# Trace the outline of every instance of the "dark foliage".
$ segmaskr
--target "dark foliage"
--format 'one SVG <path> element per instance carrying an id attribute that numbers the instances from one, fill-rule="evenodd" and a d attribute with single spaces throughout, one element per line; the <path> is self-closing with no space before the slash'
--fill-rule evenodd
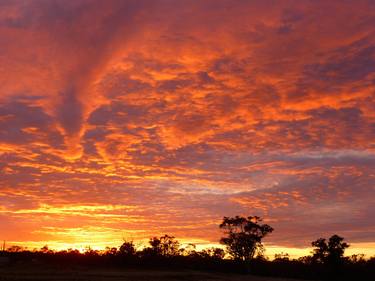
<path id="1" fill-rule="evenodd" d="M 151 238 L 148 243 L 152 246 L 145 252 L 148 254 L 147 251 L 151 254 L 165 256 L 174 256 L 178 255 L 179 251 L 179 247 L 180 245 L 178 241 L 172 236 L 164 235 L 159 238 L 155 237 Z"/>
<path id="2" fill-rule="evenodd" d="M 220 242 L 226 245 L 228 253 L 236 260 L 248 261 L 254 258 L 255 254 L 262 256 L 263 252 L 263 246 L 261 241 L 267 234 L 272 232 L 273 228 L 266 224 L 258 224 L 263 220 L 257 216 L 241 217 L 237 216 L 233 218 L 225 217 L 224 216 L 222 224 L 221 223 L 219 227 L 224 230 L 227 237 L 223 237 Z"/>
<path id="3" fill-rule="evenodd" d="M 344 257 L 344 252 L 348 245 L 341 236 L 334 235 L 328 240 L 321 238 L 311 243 L 315 248 L 312 256 L 303 257 L 296 260 L 291 260 L 288 254 L 283 253 L 275 255 L 275 259 L 271 262 L 260 255 L 254 258 L 253 252 L 247 253 L 243 249 L 241 253 L 245 253 L 246 258 L 237 258 L 230 250 L 229 253 L 234 259 L 226 259 L 224 250 L 219 248 L 213 248 L 197 251 L 195 245 L 191 244 L 184 248 L 180 248 L 180 243 L 172 236 L 165 235 L 160 237 L 154 237 L 149 240 L 149 246 L 138 251 L 132 241 L 126 241 L 118 248 L 107 248 L 103 251 L 99 251 L 89 248 L 83 253 L 72 249 L 55 252 L 45 246 L 38 250 L 30 251 L 18 246 L 13 246 L 4 251 L 0 251 L 0 266 L 39 266 L 43 268 L 51 267 L 56 268 L 122 268 L 146 270 L 162 269 L 169 270 L 201 270 L 245 274 L 252 274 L 277 277 L 319 280 L 372 280 L 375 275 L 375 257 L 365 260 L 363 255 L 354 255 L 350 257 Z M 245 233 L 252 242 L 245 243 L 246 250 L 257 251 L 263 237 L 273 229 L 267 225 L 259 225 L 260 218 L 256 217 L 241 218 L 241 217 L 225 218 L 222 226 L 229 230 L 228 233 Z"/>
<path id="4" fill-rule="evenodd" d="M 134 244 L 133 241 L 127 242 L 128 241 L 124 241 L 124 242 L 120 247 L 118 251 L 119 253 L 119 255 L 126 257 L 134 256 L 136 253 L 136 249 Z M 117 252 L 117 248 L 113 248 L 109 250 L 112 251 L 115 255 Z"/>
<path id="5" fill-rule="evenodd" d="M 350 245 L 342 241 L 345 239 L 337 235 L 334 235 L 329 238 L 328 242 L 323 238 L 318 239 L 312 242 L 312 246 L 315 247 L 312 258 L 314 262 L 323 263 L 332 265 L 336 265 L 344 262 L 344 253 L 345 249 Z"/>

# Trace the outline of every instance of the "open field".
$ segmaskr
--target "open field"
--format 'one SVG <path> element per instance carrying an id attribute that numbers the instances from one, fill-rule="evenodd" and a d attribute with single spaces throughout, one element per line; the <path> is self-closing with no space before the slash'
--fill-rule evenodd
<path id="1" fill-rule="evenodd" d="M 10 268 L 0 268 L 0 281 L 19 281 L 28 280 L 37 281 L 42 280 L 63 281 L 107 281 L 118 281 L 122 280 L 127 281 L 168 281 L 181 280 L 186 281 L 190 280 L 195 281 L 274 281 L 296 281 L 296 279 L 284 279 L 246 275 L 235 274 L 215 273 L 192 271 L 153 271 L 149 270 L 145 271 L 135 270 L 106 270 L 64 269 L 54 270 L 50 269 L 46 270 L 36 269 Z"/>

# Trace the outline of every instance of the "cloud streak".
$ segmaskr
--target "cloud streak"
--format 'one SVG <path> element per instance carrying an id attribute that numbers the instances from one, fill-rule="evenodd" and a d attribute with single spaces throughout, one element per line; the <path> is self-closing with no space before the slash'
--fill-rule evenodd
<path id="1" fill-rule="evenodd" d="M 375 135 L 374 67 L 375 53 L 375 17 L 372 1 L 343 2 L 333 1 L 238 2 L 218 1 L 162 1 L 67 1 L 2 2 L 0 19 L 0 227 L 6 230 L 0 239 L 34 244 L 47 239 L 57 245 L 81 245 L 86 237 L 98 233 L 93 244 L 102 245 L 104 239 L 122 240 L 123 233 L 134 239 L 144 239 L 151 235 L 169 233 L 185 240 L 215 242 L 221 237 L 217 227 L 223 215 L 261 215 L 277 230 L 267 241 L 270 245 L 290 247 L 308 247 L 308 243 L 319 236 L 338 233 L 356 243 L 373 243 L 375 235 L 371 220 L 374 215 L 371 199 L 374 195 Z"/>

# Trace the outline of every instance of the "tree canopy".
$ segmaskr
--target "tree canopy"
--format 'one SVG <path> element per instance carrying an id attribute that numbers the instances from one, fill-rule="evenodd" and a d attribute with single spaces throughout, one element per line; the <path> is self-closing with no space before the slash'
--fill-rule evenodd
<path id="1" fill-rule="evenodd" d="M 149 240 L 149 244 L 151 245 L 152 250 L 154 254 L 165 256 L 174 256 L 178 254 L 180 244 L 179 243 L 175 238 L 175 237 L 167 235 L 164 235 L 159 238 L 155 237 L 154 237 Z"/>
<path id="2" fill-rule="evenodd" d="M 232 218 L 230 217 L 224 217 L 222 222 L 219 227 L 224 230 L 226 237 L 221 238 L 220 242 L 226 245 L 228 253 L 235 259 L 240 260 L 250 260 L 254 258 L 255 254 L 262 255 L 263 251 L 262 239 L 267 235 L 273 231 L 272 227 L 266 224 L 259 224 L 262 220 L 259 216 L 255 216 L 243 217 L 237 216 Z"/>
<path id="3" fill-rule="evenodd" d="M 124 241 L 124 243 L 120 246 L 119 251 L 120 254 L 124 256 L 131 256 L 135 255 L 136 251 L 135 245 L 134 245 L 133 241 Z"/>
<path id="4" fill-rule="evenodd" d="M 337 263 L 343 260 L 345 249 L 349 247 L 349 244 L 343 242 L 344 238 L 339 236 L 335 234 L 330 237 L 327 242 L 325 238 L 320 238 L 312 242 L 312 246 L 315 247 L 313 251 L 313 261 L 323 263 L 328 263 L 332 264 Z"/>

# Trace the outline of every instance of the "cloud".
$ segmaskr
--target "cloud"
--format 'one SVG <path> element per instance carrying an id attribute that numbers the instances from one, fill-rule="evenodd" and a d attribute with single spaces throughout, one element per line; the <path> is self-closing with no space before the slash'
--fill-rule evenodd
<path id="1" fill-rule="evenodd" d="M 305 247 L 315 238 L 336 233 L 356 242 L 373 242 L 374 233 L 370 221 L 374 214 L 370 200 L 373 196 L 375 120 L 374 104 L 374 17 L 372 1 L 343 2 L 329 1 L 300 2 L 238 1 L 235 5 L 226 1 L 73 1 L 1 2 L 0 19 L 0 227 L 8 228 L 5 239 L 17 241 L 64 240 L 68 243 L 82 243 L 85 236 L 98 232 L 97 239 L 120 237 L 121 230 L 142 240 L 152 235 L 168 233 L 186 239 L 217 242 L 221 235 L 217 227 L 223 215 L 261 215 L 277 230 L 267 241 L 274 245 Z M 16 224 L 25 224 L 25 231 L 20 231 Z"/>

